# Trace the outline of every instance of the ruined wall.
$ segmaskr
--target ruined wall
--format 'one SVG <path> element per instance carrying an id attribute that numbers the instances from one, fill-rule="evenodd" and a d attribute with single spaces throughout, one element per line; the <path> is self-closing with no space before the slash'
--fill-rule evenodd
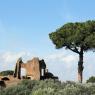
<path id="1" fill-rule="evenodd" d="M 28 61 L 25 63 L 24 64 L 21 58 L 19 59 L 18 60 L 16 64 L 14 75 L 14 77 L 16 77 L 18 79 L 22 78 L 21 77 L 21 68 L 24 68 L 26 71 L 26 76 L 32 80 L 41 80 L 50 78 L 55 79 L 57 79 L 57 77 L 56 77 L 51 73 L 47 71 L 46 66 L 46 65 L 43 59 L 41 60 L 38 59 L 40 58 L 35 58 L 37 57 L 33 58 L 33 59 Z"/>
<path id="2" fill-rule="evenodd" d="M 21 77 L 21 64 L 23 63 L 21 58 L 20 57 L 17 61 L 15 68 L 14 77 L 18 78 L 19 80 Z"/>
<path id="3" fill-rule="evenodd" d="M 39 66 L 40 68 L 39 63 L 39 59 L 38 58 L 34 58 L 31 60 L 27 61 L 27 63 L 25 63 L 21 64 L 21 68 L 25 68 L 27 72 L 26 71 L 27 75 L 27 76 L 31 77 L 32 80 L 40 80 L 40 70 Z"/>

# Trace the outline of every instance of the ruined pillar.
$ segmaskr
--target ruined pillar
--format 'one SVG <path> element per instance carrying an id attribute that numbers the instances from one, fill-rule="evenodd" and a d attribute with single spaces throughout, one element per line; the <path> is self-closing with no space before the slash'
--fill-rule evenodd
<path id="1" fill-rule="evenodd" d="M 14 77 L 15 77 L 19 79 L 21 79 L 21 64 L 23 63 L 21 58 L 20 57 L 17 61 L 15 68 Z"/>

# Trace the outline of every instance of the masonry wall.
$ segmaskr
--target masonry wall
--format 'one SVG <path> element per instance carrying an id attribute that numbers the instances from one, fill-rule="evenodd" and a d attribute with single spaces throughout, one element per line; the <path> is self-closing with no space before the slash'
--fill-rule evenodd
<path id="1" fill-rule="evenodd" d="M 27 75 L 29 78 L 30 76 L 32 80 L 40 80 L 40 72 L 39 59 L 37 58 L 32 58 L 34 59 L 30 60 L 26 63 L 21 64 L 21 68 L 25 68 L 26 70 Z"/>

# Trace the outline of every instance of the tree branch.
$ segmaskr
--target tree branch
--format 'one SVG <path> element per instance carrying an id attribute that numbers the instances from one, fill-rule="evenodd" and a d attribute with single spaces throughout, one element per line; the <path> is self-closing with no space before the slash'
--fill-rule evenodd
<path id="1" fill-rule="evenodd" d="M 67 46 L 67 48 L 74 52 L 79 54 L 80 53 L 76 47 L 72 48 L 69 46 Z"/>

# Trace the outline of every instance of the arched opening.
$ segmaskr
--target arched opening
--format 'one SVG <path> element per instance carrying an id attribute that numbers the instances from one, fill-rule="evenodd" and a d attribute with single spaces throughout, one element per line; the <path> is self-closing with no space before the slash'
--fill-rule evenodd
<path id="1" fill-rule="evenodd" d="M 26 74 L 27 72 L 25 68 L 21 68 L 21 77 L 22 79 L 26 78 Z"/>

